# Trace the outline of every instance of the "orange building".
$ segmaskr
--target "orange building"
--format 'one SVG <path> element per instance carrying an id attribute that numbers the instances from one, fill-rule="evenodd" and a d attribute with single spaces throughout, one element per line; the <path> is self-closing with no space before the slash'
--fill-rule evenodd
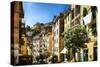
<path id="1" fill-rule="evenodd" d="M 11 2 L 11 64 L 14 65 L 18 64 L 19 62 L 19 51 L 20 46 L 19 43 L 20 45 L 21 34 L 20 36 L 21 28 L 21 22 L 23 21 L 21 21 L 24 16 L 23 7 L 22 6 L 22 2 L 18 1 L 13 1 L 15 2 Z"/>

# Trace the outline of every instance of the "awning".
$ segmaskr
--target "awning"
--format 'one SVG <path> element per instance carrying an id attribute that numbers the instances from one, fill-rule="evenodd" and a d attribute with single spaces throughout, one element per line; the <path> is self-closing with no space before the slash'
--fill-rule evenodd
<path id="1" fill-rule="evenodd" d="M 85 24 L 86 25 L 90 23 L 92 18 L 92 12 L 90 12 L 90 13 L 86 15 L 83 19 Z"/>
<path id="2" fill-rule="evenodd" d="M 59 53 L 66 54 L 67 51 L 69 51 L 65 48 Z"/>

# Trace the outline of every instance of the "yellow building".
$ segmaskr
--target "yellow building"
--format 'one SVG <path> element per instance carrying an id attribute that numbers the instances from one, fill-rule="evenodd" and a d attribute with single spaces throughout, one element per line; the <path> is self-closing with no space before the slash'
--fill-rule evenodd
<path id="1" fill-rule="evenodd" d="M 47 41 L 48 39 L 48 43 L 47 50 L 48 48 L 49 58 L 52 54 L 52 32 L 48 32 L 48 37 Z"/>
<path id="2" fill-rule="evenodd" d="M 82 16 L 82 18 L 85 25 L 86 25 L 86 28 L 88 33 L 88 37 L 89 37 L 89 42 L 84 44 L 86 44 L 86 48 L 85 49 L 86 49 L 87 55 L 88 56 L 88 59 L 87 59 L 88 61 L 94 61 L 97 60 L 97 30 L 96 29 L 97 26 L 96 26 L 96 23 L 97 23 L 97 9 L 96 6 L 81 6 L 81 13 L 82 13 L 81 16 Z M 82 11 L 83 11 L 83 12 Z M 83 15 L 82 15 L 83 14 Z M 88 19 L 87 19 L 88 18 Z M 87 48 L 87 49 L 86 48 Z"/>
<path id="3" fill-rule="evenodd" d="M 78 5 L 71 5 L 70 7 L 70 11 L 69 9 L 66 13 L 63 14 L 65 15 L 64 18 L 64 32 L 68 30 L 66 29 L 73 28 L 78 25 L 80 24 L 86 27 L 87 33 L 88 33 L 89 41 L 87 44 L 86 42 L 84 48 L 82 48 L 80 52 L 81 54 L 81 61 L 90 61 L 97 60 L 97 33 L 96 29 L 97 15 L 97 8 L 94 6 L 89 6 L 85 5 L 87 6 L 83 5 L 82 6 Z M 76 57 L 77 59 L 79 58 L 77 57 Z"/>

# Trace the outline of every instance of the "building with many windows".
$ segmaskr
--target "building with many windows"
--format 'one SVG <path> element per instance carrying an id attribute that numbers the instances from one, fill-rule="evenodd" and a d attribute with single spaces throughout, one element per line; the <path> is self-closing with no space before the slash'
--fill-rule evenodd
<path id="1" fill-rule="evenodd" d="M 52 27 L 51 23 L 47 23 L 49 24 L 45 24 L 44 27 L 45 32 L 43 36 L 43 39 L 46 47 L 47 47 L 48 56 L 49 58 L 52 54 Z"/>
<path id="2" fill-rule="evenodd" d="M 63 43 L 63 38 L 62 34 L 64 30 L 64 24 L 63 13 L 60 13 L 60 15 L 55 17 L 54 18 L 52 26 L 52 39 L 53 37 L 52 41 L 53 45 L 53 50 L 52 48 L 53 55 L 56 55 L 57 57 L 58 62 L 60 62 L 64 60 L 63 56 L 64 55 L 60 53 L 64 46 Z"/>
<path id="3" fill-rule="evenodd" d="M 21 32 L 21 26 L 22 18 L 24 18 L 24 14 L 22 4 L 22 2 L 18 1 L 20 2 L 14 1 L 12 2 L 11 3 L 11 64 L 14 65 L 19 64 L 19 52 L 20 46 Z"/>
<path id="4" fill-rule="evenodd" d="M 32 38 L 33 42 L 32 53 L 33 58 L 33 62 L 31 63 L 36 63 L 37 61 L 36 62 L 36 57 L 40 55 L 40 53 L 39 53 L 41 49 L 40 49 L 42 46 L 41 42 L 40 35 L 33 36 L 33 40 Z"/>
<path id="5" fill-rule="evenodd" d="M 90 61 L 97 60 L 97 32 L 96 28 L 97 16 L 97 8 L 94 6 L 89 6 L 85 5 L 87 6 L 83 5 L 81 6 L 79 5 L 71 5 L 69 10 L 64 13 L 64 32 L 68 31 L 66 30 L 72 28 L 73 30 L 76 26 L 77 28 L 77 25 L 81 25 L 85 26 L 86 29 L 88 34 L 89 40 L 89 42 L 85 43 L 84 49 L 83 47 L 80 51 L 81 54 L 80 55 L 78 53 L 76 57 L 78 62 L 79 57 L 78 59 L 79 55 L 81 58 L 81 61 Z"/>
<path id="6" fill-rule="evenodd" d="M 97 7 L 95 6 L 81 6 L 81 16 L 83 24 L 85 25 L 88 33 L 89 41 L 88 43 L 85 43 L 87 49 L 83 50 L 83 57 L 85 56 L 88 58 L 86 60 L 86 58 L 82 58 L 87 61 L 96 61 L 97 59 L 97 24 L 96 26 L 97 20 Z M 86 53 L 88 55 L 85 55 Z"/>

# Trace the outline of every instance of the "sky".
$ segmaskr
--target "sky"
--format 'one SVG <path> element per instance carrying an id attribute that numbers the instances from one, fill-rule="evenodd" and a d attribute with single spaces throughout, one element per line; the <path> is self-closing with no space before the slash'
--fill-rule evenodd
<path id="1" fill-rule="evenodd" d="M 51 22 L 53 19 L 53 17 L 59 15 L 60 12 L 64 12 L 63 11 L 68 9 L 69 5 L 63 4 L 54 4 L 46 3 L 42 3 L 28 2 L 23 2 L 24 16 L 24 21 L 26 25 L 33 26 L 36 22 L 45 23 Z"/>

